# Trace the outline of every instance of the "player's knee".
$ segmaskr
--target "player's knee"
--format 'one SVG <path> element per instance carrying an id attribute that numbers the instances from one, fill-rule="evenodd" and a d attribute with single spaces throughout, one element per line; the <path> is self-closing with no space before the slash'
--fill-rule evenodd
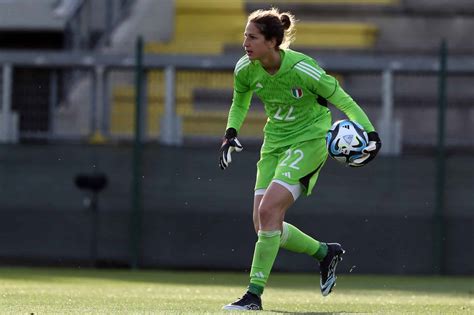
<path id="1" fill-rule="evenodd" d="M 270 225 L 272 225 L 278 221 L 278 211 L 269 205 L 262 203 L 259 208 L 258 210 L 259 216 L 259 227 L 264 227 Z"/>

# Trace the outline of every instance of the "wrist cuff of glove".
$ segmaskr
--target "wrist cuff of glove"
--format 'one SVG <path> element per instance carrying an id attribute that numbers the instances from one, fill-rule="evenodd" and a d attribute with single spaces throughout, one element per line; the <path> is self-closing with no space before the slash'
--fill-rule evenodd
<path id="1" fill-rule="evenodd" d="M 373 141 L 380 142 L 381 141 L 377 132 L 373 131 L 368 133 L 368 139 L 369 141 Z"/>
<path id="2" fill-rule="evenodd" d="M 228 128 L 225 133 L 225 138 L 228 139 L 234 138 L 237 137 L 237 132 L 235 128 Z"/>

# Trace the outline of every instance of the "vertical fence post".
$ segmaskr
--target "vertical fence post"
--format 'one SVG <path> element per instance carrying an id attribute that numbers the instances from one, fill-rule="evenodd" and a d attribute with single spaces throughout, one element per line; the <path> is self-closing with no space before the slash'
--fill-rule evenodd
<path id="1" fill-rule="evenodd" d="M 393 73 L 392 69 L 388 68 L 383 71 L 382 76 L 382 100 L 381 123 L 381 135 L 383 139 L 383 150 L 388 153 L 392 153 L 394 143 L 393 142 L 393 130 L 392 126 L 393 116 Z"/>
<path id="2" fill-rule="evenodd" d="M 433 221 L 434 223 L 433 235 L 434 253 L 434 271 L 438 271 L 441 275 L 445 273 L 445 246 L 446 238 L 444 205 L 445 207 L 445 180 L 446 176 L 445 171 L 446 158 L 445 141 L 445 123 L 447 99 L 446 89 L 447 61 L 447 44 L 444 38 L 441 42 L 439 52 L 438 90 L 438 107 L 437 136 L 436 175 L 436 180 L 435 193 L 436 203 Z"/>
<path id="3" fill-rule="evenodd" d="M 50 71 L 50 89 L 49 94 L 50 92 L 49 99 L 49 119 L 48 123 L 49 123 L 48 131 L 49 135 L 49 139 L 53 138 L 55 134 L 55 110 L 58 103 L 58 70 L 54 69 Z"/>
<path id="4" fill-rule="evenodd" d="M 101 85 L 102 89 L 101 95 L 102 97 L 102 112 L 101 131 L 103 135 L 107 138 L 109 138 L 110 134 L 110 95 L 109 76 L 109 72 L 108 70 L 104 68 L 102 77 L 102 81 L 103 81 Z"/>
<path id="5" fill-rule="evenodd" d="M 389 155 L 399 155 L 401 152 L 402 132 L 401 125 L 401 121 L 394 117 L 394 69 L 397 65 L 390 65 L 389 68 L 383 70 L 382 75 L 382 106 L 378 129 L 383 142 L 381 153 Z"/>
<path id="6" fill-rule="evenodd" d="M 94 68 L 90 71 L 91 78 L 90 93 L 90 99 L 89 120 L 89 138 L 92 138 L 97 128 L 96 116 L 97 100 L 97 77 L 96 72 Z"/>
<path id="7" fill-rule="evenodd" d="M 182 145 L 182 130 L 180 117 L 177 116 L 176 111 L 176 70 L 174 66 L 167 66 L 165 69 L 165 110 L 164 115 L 161 121 L 161 131 L 160 129 L 161 137 L 161 142 L 168 145 Z"/>
<path id="8" fill-rule="evenodd" d="M 2 68 L 2 112 L 2 116 L 0 138 L 1 142 L 8 142 L 9 128 L 9 118 L 11 106 L 11 99 L 10 95 L 11 87 L 11 64 L 4 64 Z"/>
<path id="9" fill-rule="evenodd" d="M 94 87 L 93 88 L 94 105 L 92 109 L 93 112 L 91 118 L 93 123 L 92 128 L 92 134 L 90 140 L 91 144 L 103 144 L 106 140 L 102 132 L 103 128 L 102 123 L 103 119 L 102 118 L 104 102 L 103 103 L 104 98 L 103 94 L 104 90 L 104 66 L 97 66 L 94 68 L 93 75 L 94 79 L 93 80 Z"/>
<path id="10" fill-rule="evenodd" d="M 2 78 L 2 105 L 1 110 L 2 117 L 0 129 L 0 142 L 8 143 L 9 142 L 15 142 L 17 137 L 15 134 L 15 118 L 11 110 L 11 102 L 12 80 L 12 65 L 7 63 L 3 65 Z"/>
<path id="11" fill-rule="evenodd" d="M 140 139 L 143 144 L 147 139 L 147 131 L 148 125 L 147 121 L 148 99 L 147 95 L 148 91 L 147 86 L 148 88 L 148 72 L 144 69 L 142 69 L 140 87 L 141 85 L 140 94 L 141 92 L 140 99 L 141 109 L 139 115 L 140 113 L 139 121 L 140 119 Z"/>
<path id="12" fill-rule="evenodd" d="M 139 262 L 141 249 L 142 202 L 142 152 L 143 130 L 141 124 L 143 116 L 143 40 L 141 36 L 136 40 L 135 81 L 135 109 L 135 131 L 133 155 L 132 202 L 131 235 L 131 268 L 136 270 L 139 266 Z"/>

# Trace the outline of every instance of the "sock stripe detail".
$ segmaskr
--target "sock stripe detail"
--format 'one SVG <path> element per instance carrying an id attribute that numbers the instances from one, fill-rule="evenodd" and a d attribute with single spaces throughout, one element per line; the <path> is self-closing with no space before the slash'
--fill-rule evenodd
<path id="1" fill-rule="evenodd" d="M 258 232 L 258 236 L 266 237 L 271 238 L 269 237 L 279 236 L 281 235 L 281 231 L 280 230 L 270 231 L 265 231 L 259 230 Z"/>
<path id="2" fill-rule="evenodd" d="M 289 233 L 289 228 L 288 223 L 284 222 L 283 221 L 282 234 L 281 232 L 280 246 L 284 246 L 287 242 L 289 237 L 290 231 Z"/>

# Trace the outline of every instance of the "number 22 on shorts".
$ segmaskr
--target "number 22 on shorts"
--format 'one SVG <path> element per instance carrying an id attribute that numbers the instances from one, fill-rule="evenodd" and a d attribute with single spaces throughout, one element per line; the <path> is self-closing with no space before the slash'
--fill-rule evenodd
<path id="1" fill-rule="evenodd" d="M 297 163 L 301 161 L 304 157 L 304 154 L 302 150 L 298 149 L 295 150 L 289 149 L 285 152 L 286 156 L 285 157 L 279 165 L 282 166 L 287 166 L 288 161 L 292 156 L 296 156 L 295 160 L 290 164 L 289 163 L 289 167 L 297 170 L 301 169 L 297 166 Z"/>

